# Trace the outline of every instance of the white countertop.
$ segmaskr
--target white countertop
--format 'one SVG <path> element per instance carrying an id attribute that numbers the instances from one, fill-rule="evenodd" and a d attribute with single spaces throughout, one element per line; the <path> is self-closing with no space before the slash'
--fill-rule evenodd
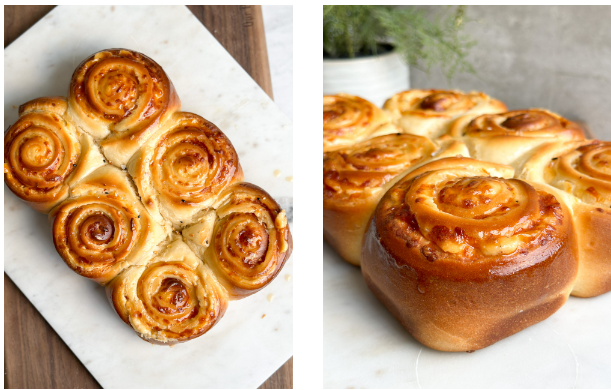
<path id="1" fill-rule="evenodd" d="M 360 269 L 347 263 L 325 242 L 323 247 L 324 267 L 324 388 L 513 388 L 611 388 L 611 293 L 588 299 L 571 297 L 563 307 L 549 318 L 490 346 L 472 353 L 442 352 L 425 347 L 413 338 L 377 299 L 365 284 Z"/>

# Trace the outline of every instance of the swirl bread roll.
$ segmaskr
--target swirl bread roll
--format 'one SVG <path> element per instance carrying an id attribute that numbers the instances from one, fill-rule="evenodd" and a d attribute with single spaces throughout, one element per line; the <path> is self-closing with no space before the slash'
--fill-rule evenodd
<path id="1" fill-rule="evenodd" d="M 225 189 L 212 209 L 207 212 L 199 222 L 188 227 L 182 231 L 183 238 L 191 248 L 211 269 L 228 292 L 230 299 L 241 299 L 261 290 L 277 276 L 292 252 L 292 239 L 285 213 L 269 194 L 262 189 L 250 183 L 235 183 Z"/>
<path id="2" fill-rule="evenodd" d="M 388 189 L 413 167 L 435 156 L 452 156 L 460 154 L 469 154 L 465 146 L 459 142 L 454 141 L 446 142 L 441 149 L 433 142 L 423 137 L 407 134 L 394 134 L 376 137 L 337 151 L 325 153 L 323 159 L 323 227 L 324 237 L 346 261 L 354 265 L 360 265 L 362 242 L 368 223 L 379 201 Z"/>
<path id="3" fill-rule="evenodd" d="M 515 167 L 516 162 L 523 156 L 542 144 L 557 141 L 575 141 L 585 139 L 583 129 L 577 124 L 547 110 L 541 109 L 530 109 L 513 111 L 497 114 L 487 114 L 479 116 L 464 116 L 455 120 L 450 127 L 449 135 L 462 139 L 469 148 L 472 157 L 480 160 L 511 165 Z"/>
<path id="4" fill-rule="evenodd" d="M 223 317 L 228 304 L 227 293 L 207 266 L 202 263 L 179 237 L 174 241 L 159 255 L 146 264 L 133 266 L 125 270 L 105 288 L 111 304 L 122 320 L 136 331 L 141 338 L 154 344 L 172 345 L 199 337 L 211 328 Z"/>
<path id="5" fill-rule="evenodd" d="M 163 225 L 165 217 L 175 229 L 181 228 L 193 223 L 215 202 L 219 193 L 231 183 L 243 180 L 243 173 L 238 160 L 238 156 L 229 139 L 214 124 L 195 114 L 184 112 L 178 112 L 173 114 L 160 131 L 153 136 L 133 157 L 128 164 L 128 170 L 138 188 L 141 199 L 147 210 Z"/>
<path id="6" fill-rule="evenodd" d="M 20 118 L 6 131 L 4 139 L 4 170 L 5 182 L 12 192 L 36 210 L 45 213 L 67 197 L 70 187 L 92 171 L 104 164 L 104 159 L 91 137 L 78 131 L 66 118 L 67 103 L 64 97 L 46 97 L 36 99 L 21 105 L 19 109 Z"/>
<path id="7" fill-rule="evenodd" d="M 82 130 L 90 134 L 99 141 L 104 154 L 111 163 L 120 167 L 126 164 L 135 151 L 146 141 L 173 112 L 180 109 L 180 100 L 171 81 L 160 66 L 155 61 L 140 53 L 125 49 L 107 49 L 94 54 L 82 62 L 75 71 L 72 77 L 69 94 L 69 114 L 75 124 Z"/>
<path id="8" fill-rule="evenodd" d="M 486 347 L 548 317 L 562 306 L 567 299 L 577 275 L 577 245 L 569 210 L 545 186 L 514 179 L 512 167 L 464 158 L 448 158 L 434 161 L 412 171 L 389 190 L 378 205 L 364 242 L 361 269 L 368 286 L 410 333 L 424 345 L 442 351 L 470 351 Z"/>
<path id="9" fill-rule="evenodd" d="M 54 247 L 70 268 L 80 275 L 104 285 L 129 265 L 139 264 L 153 257 L 158 249 L 169 233 L 153 219 L 142 205 L 126 173 L 110 165 L 104 165 L 85 178 L 71 190 L 68 198 L 50 212 L 50 217 L 52 222 Z"/>
<path id="10" fill-rule="evenodd" d="M 392 121 L 405 132 L 433 139 L 445 134 L 450 123 L 455 119 L 464 115 L 476 115 L 506 112 L 505 104 L 483 93 L 474 91 L 467 93 L 455 90 L 419 90 L 415 89 L 402 92 L 393 96 L 385 102 L 384 111 L 388 113 Z"/>
<path id="11" fill-rule="evenodd" d="M 564 200 L 572 211 L 579 244 L 579 270 L 576 282 L 571 294 L 580 297 L 593 297 L 611 291 L 611 222 L 611 142 L 591 141 L 576 142 L 558 142 L 544 145 L 536 149 L 517 176 L 521 178 L 547 184 L 560 190 Z"/>
<path id="12" fill-rule="evenodd" d="M 400 131 L 397 127 L 389 123 L 391 121 L 384 112 L 372 103 L 359 97 L 347 94 L 331 95 L 323 96 L 323 152 L 335 150 L 342 148 L 375 136 L 393 133 Z"/>

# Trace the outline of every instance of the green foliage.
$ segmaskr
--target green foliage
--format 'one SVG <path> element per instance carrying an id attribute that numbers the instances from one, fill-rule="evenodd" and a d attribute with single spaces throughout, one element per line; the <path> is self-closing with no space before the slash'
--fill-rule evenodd
<path id="1" fill-rule="evenodd" d="M 458 72 L 475 73 L 473 66 L 466 60 L 469 50 L 477 43 L 461 32 L 466 22 L 465 6 L 443 6 L 444 13 L 430 22 L 422 8 L 366 5 L 323 5 L 323 48 L 325 56 L 332 58 L 351 58 L 361 55 L 377 54 L 381 43 L 390 42 L 409 64 L 429 72 L 432 66 L 439 65 L 444 75 L 450 80 Z"/>

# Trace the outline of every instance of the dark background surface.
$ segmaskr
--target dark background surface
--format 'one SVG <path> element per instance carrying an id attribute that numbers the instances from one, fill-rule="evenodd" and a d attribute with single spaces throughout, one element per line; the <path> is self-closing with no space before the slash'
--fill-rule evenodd
<path id="1" fill-rule="evenodd" d="M 4 278 L 4 365 L 4 388 L 101 388 L 97 382 L 5 273 Z M 273 98 L 272 89 L 262 15 L 260 6 L 187 6 L 193 13 L 269 96 Z M 50 11 L 55 6 L 4 6 L 4 44 L 5 48 Z M 291 358 L 259 388 L 265 389 L 276 388 L 292 388 L 293 367 Z"/>

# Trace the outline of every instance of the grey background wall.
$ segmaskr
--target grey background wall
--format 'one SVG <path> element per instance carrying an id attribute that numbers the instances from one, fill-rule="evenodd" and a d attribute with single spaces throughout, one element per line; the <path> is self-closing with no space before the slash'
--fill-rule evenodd
<path id="1" fill-rule="evenodd" d="M 461 74 L 454 78 L 451 87 L 438 69 L 432 70 L 430 75 L 411 67 L 411 88 L 456 88 L 464 90 L 480 90 L 505 102 L 510 109 L 537 107 L 547 108 L 569 118 L 586 122 L 597 138 L 611 140 L 611 6 L 468 6 L 467 15 L 472 21 L 466 25 L 465 31 L 479 42 L 472 50 L 469 59 L 477 71 L 477 75 Z M 423 7 L 432 14 L 433 8 Z"/>

